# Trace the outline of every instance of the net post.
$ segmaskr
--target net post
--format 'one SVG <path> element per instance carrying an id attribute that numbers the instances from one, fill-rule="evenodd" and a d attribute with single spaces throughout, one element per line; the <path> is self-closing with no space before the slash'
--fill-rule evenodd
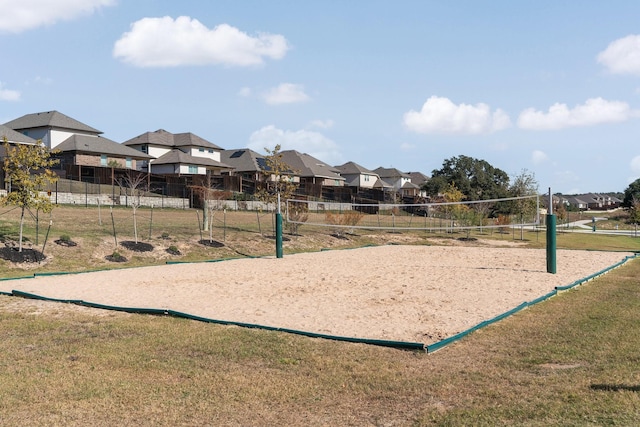
<path id="1" fill-rule="evenodd" d="M 551 188 L 549 188 L 549 206 L 548 213 L 546 216 L 546 255 L 547 273 L 556 274 L 556 217 L 553 213 L 553 202 L 551 192 Z"/>
<path id="2" fill-rule="evenodd" d="M 278 192 L 277 197 L 276 222 L 276 258 L 283 258 L 283 244 L 282 223 L 283 225 L 280 203 L 280 195 Z"/>

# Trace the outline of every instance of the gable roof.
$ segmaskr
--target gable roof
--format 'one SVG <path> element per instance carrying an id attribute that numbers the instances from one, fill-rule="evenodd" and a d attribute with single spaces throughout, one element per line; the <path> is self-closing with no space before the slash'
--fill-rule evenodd
<path id="1" fill-rule="evenodd" d="M 344 175 L 349 174 L 372 174 L 377 175 L 376 173 L 352 161 L 350 161 L 342 165 L 336 166 L 334 168 Z"/>
<path id="2" fill-rule="evenodd" d="M 140 135 L 126 141 L 122 143 L 127 146 L 144 144 L 171 147 L 186 147 L 191 146 L 209 148 L 218 150 L 222 150 L 222 148 L 190 132 L 174 134 L 163 129 L 160 129 L 153 132 L 146 132 Z"/>
<path id="3" fill-rule="evenodd" d="M 376 173 L 382 178 L 410 178 L 409 174 L 403 172 L 395 168 L 389 168 L 379 167 L 374 170 L 375 174 Z"/>
<path id="4" fill-rule="evenodd" d="M 9 127 L 4 125 L 0 125 L 0 143 L 3 143 L 6 137 L 7 142 L 14 143 L 32 144 L 36 144 L 36 140 L 20 133 L 14 130 Z"/>
<path id="5" fill-rule="evenodd" d="M 346 179 L 339 175 L 338 171 L 332 167 L 306 153 L 301 153 L 295 150 L 281 151 L 282 159 L 287 165 L 289 165 L 296 175 L 303 177 L 317 177 L 334 179 L 343 181 Z"/>
<path id="6" fill-rule="evenodd" d="M 28 114 L 8 122 L 4 124 L 10 128 L 16 130 L 21 130 L 37 128 L 54 128 L 75 131 L 79 131 L 96 134 L 102 134 L 103 132 L 76 120 L 55 110 L 46 112 Z"/>
<path id="7" fill-rule="evenodd" d="M 430 178 L 426 175 L 420 172 L 408 172 L 408 174 L 410 178 L 412 183 L 416 184 L 419 186 L 428 181 Z"/>
<path id="8" fill-rule="evenodd" d="M 417 185 L 409 181 L 408 181 L 404 183 L 401 188 L 404 189 L 417 189 L 421 188 Z"/>
<path id="9" fill-rule="evenodd" d="M 210 167 L 214 167 L 224 169 L 232 169 L 232 167 L 228 165 L 205 157 L 193 156 L 185 153 L 178 149 L 172 149 L 172 150 L 156 159 L 152 161 L 151 165 L 170 164 L 177 164 L 192 165 Z"/>
<path id="10" fill-rule="evenodd" d="M 266 162 L 264 156 L 250 149 L 244 149 L 225 150 L 221 151 L 221 161 L 226 164 L 232 167 L 239 172 L 260 172 L 266 170 Z"/>
<path id="11" fill-rule="evenodd" d="M 380 189 L 389 189 L 393 188 L 393 186 L 382 179 L 380 178 L 378 178 L 375 183 L 374 182 L 373 188 Z"/>
<path id="12" fill-rule="evenodd" d="M 58 145 L 55 149 L 62 152 L 78 152 L 96 154 L 106 154 L 123 157 L 129 157 L 135 159 L 153 159 L 153 157 L 141 152 L 125 146 L 109 139 L 103 137 L 74 134 Z"/>

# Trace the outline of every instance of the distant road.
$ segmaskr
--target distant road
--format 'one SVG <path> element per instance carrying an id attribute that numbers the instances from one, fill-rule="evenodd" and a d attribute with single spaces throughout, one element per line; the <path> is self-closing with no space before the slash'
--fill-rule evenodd
<path id="1" fill-rule="evenodd" d="M 634 230 L 599 230 L 597 226 L 597 221 L 606 220 L 608 218 L 599 217 L 595 217 L 596 224 L 596 231 L 594 232 L 592 227 L 593 223 L 592 219 L 575 221 L 565 224 L 557 225 L 557 230 L 560 231 L 565 228 L 569 228 L 569 232 L 586 233 L 590 233 L 610 235 L 626 235 L 634 237 L 640 237 L 640 232 L 637 228 Z"/>

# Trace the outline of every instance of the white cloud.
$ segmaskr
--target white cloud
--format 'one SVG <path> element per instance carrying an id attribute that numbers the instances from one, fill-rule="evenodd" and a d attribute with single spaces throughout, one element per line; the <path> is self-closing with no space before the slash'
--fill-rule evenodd
<path id="1" fill-rule="evenodd" d="M 280 145 L 282 150 L 296 150 L 303 153 L 306 153 L 330 165 L 340 164 L 342 161 L 342 155 L 337 144 L 333 141 L 320 133 L 311 131 L 304 130 L 292 131 L 279 129 L 272 125 L 263 127 L 259 130 L 254 132 L 250 137 L 248 147 L 262 154 L 265 148 L 273 149 L 276 145 Z"/>
<path id="2" fill-rule="evenodd" d="M 4 83 L 0 82 L 0 101 L 16 101 L 20 100 L 21 94 L 20 92 L 15 90 L 5 89 L 3 84 Z"/>
<path id="3" fill-rule="evenodd" d="M 569 109 L 566 104 L 555 103 L 549 108 L 547 112 L 540 111 L 530 108 L 522 111 L 518 119 L 518 126 L 523 129 L 536 130 L 553 130 L 571 127 L 578 127 L 589 126 L 606 123 L 622 122 L 639 115 L 638 111 L 633 111 L 627 103 L 619 101 L 610 101 L 600 98 L 590 98 L 583 104 L 575 106 L 573 109 Z"/>
<path id="4" fill-rule="evenodd" d="M 54 1 L 48 0 L 0 0 L 0 10 L 2 10 L 0 17 L 0 32 L 5 32 L 18 33 L 45 25 L 52 25 L 61 20 L 72 20 L 83 15 L 89 15 L 103 7 L 115 5 L 116 0 L 58 0 Z"/>
<path id="5" fill-rule="evenodd" d="M 248 97 L 252 95 L 252 91 L 251 88 L 247 87 L 244 87 L 239 90 L 238 95 L 242 97 Z"/>
<path id="6" fill-rule="evenodd" d="M 538 165 L 548 160 L 549 159 L 546 153 L 540 150 L 534 150 L 531 156 L 531 160 L 534 165 Z"/>
<path id="7" fill-rule="evenodd" d="M 611 72 L 617 74 L 629 74 L 640 75 L 640 35 L 628 35 L 628 36 L 618 39 L 610 43 L 606 49 L 597 55 L 597 61 L 604 66 Z"/>
<path id="8" fill-rule="evenodd" d="M 478 134 L 489 133 L 510 127 L 510 120 L 508 116 L 503 110 L 499 109 L 492 112 L 488 104 L 480 103 L 475 105 L 463 104 L 456 105 L 448 98 L 433 96 L 424 103 L 420 112 L 412 110 L 404 114 L 403 121 L 405 126 L 413 132 L 427 134 L 433 133 L 456 134 Z"/>
<path id="9" fill-rule="evenodd" d="M 264 64 L 265 58 L 282 59 L 289 48 L 287 41 L 284 36 L 261 33 L 253 37 L 227 24 L 220 24 L 211 30 L 198 21 L 187 16 L 182 16 L 175 19 L 166 16 L 161 18 L 144 18 L 133 23 L 129 32 L 124 33 L 114 46 L 113 53 L 114 57 L 138 67 L 172 67 L 190 65 L 200 65 L 221 64 L 229 66 L 251 66 Z"/>
<path id="10" fill-rule="evenodd" d="M 334 121 L 330 119 L 326 119 L 328 120 L 315 120 L 311 122 L 311 126 L 318 128 L 325 129 L 329 129 L 333 127 L 334 125 Z"/>
<path id="11" fill-rule="evenodd" d="M 282 84 L 265 92 L 263 96 L 265 102 L 271 105 L 276 105 L 296 103 L 304 102 L 310 99 L 308 95 L 304 92 L 304 88 L 302 85 L 289 83 L 282 83 Z"/>

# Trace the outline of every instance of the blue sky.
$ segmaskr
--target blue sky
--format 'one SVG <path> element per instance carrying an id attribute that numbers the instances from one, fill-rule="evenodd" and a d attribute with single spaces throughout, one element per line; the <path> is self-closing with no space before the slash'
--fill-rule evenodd
<path id="1" fill-rule="evenodd" d="M 148 131 L 192 132 L 226 149 L 249 147 L 261 152 L 276 145 L 310 154 L 333 166 L 350 160 L 372 170 L 380 166 L 429 174 L 451 156 L 465 155 L 485 160 L 514 177 L 524 170 L 534 173 L 542 190 L 566 193 L 623 191 L 640 173 L 640 1 L 470 0 L 466 1 L 292 0 L 175 1 L 161 0 L 0 0 L 0 124 L 29 113 L 57 110 L 104 132 L 104 136 L 119 143 Z"/>

